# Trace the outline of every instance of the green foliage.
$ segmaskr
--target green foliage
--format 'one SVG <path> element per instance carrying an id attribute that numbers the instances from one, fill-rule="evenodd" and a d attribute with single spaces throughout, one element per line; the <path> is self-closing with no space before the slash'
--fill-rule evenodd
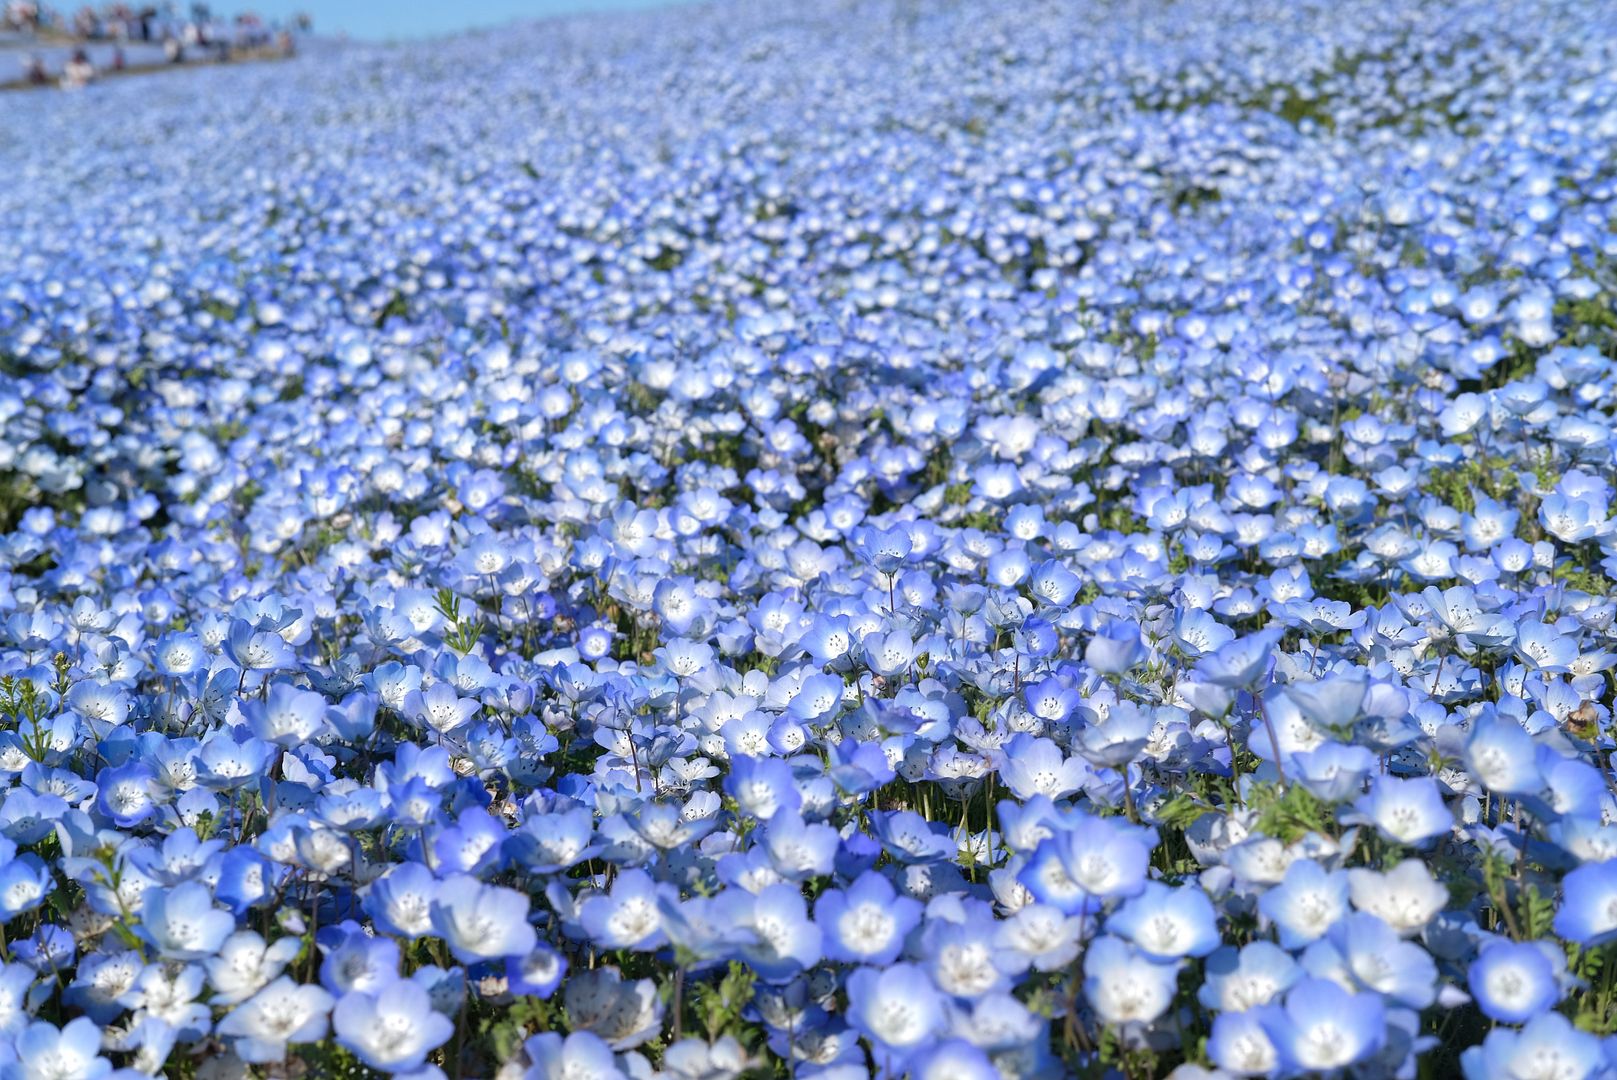
<path id="1" fill-rule="evenodd" d="M 1150 816 L 1161 826 L 1181 832 L 1193 824 L 1206 813 L 1214 812 L 1215 808 L 1188 792 L 1181 792 L 1150 812 Z"/>
<path id="2" fill-rule="evenodd" d="M 1174 190 L 1171 202 L 1175 214 L 1188 211 L 1193 213 L 1206 206 L 1218 203 L 1222 198 L 1222 193 L 1215 188 L 1200 185 L 1188 185 Z"/>
<path id="3" fill-rule="evenodd" d="M 623 389 L 624 404 L 630 412 L 643 415 L 654 412 L 661 400 L 656 391 L 640 382 L 629 382 Z"/>
<path id="4" fill-rule="evenodd" d="M 1599 597 L 1610 595 L 1615 585 L 1597 568 L 1578 565 L 1570 561 L 1565 561 L 1558 564 L 1552 572 L 1553 579 L 1564 583 L 1569 588 Z"/>
<path id="5" fill-rule="evenodd" d="M 369 1080 L 383 1076 L 362 1063 L 351 1053 L 333 1041 L 327 1040 L 317 1043 L 300 1046 L 295 1049 L 295 1055 L 298 1061 L 305 1069 L 308 1076 L 332 1080 Z"/>
<path id="6" fill-rule="evenodd" d="M 1537 940 L 1550 935 L 1556 908 L 1553 894 L 1542 894 L 1536 885 L 1528 884 L 1519 891 L 1518 902 L 1522 932 L 1527 940 Z"/>
<path id="7" fill-rule="evenodd" d="M 1100 528 L 1114 530 L 1125 535 L 1139 534 L 1149 531 L 1145 521 L 1137 517 L 1125 505 L 1115 504 L 1106 509 L 1100 516 Z"/>
<path id="8" fill-rule="evenodd" d="M 660 272 L 669 272 L 682 264 L 685 256 L 683 250 L 672 248 L 662 248 L 657 256 L 647 262 L 648 266 Z"/>
<path id="9" fill-rule="evenodd" d="M 438 612 L 451 625 L 442 638 L 450 648 L 464 655 L 470 652 L 481 636 L 483 629 L 482 618 L 462 613 L 460 598 L 447 588 L 441 588 L 437 594 L 436 605 Z"/>
<path id="10" fill-rule="evenodd" d="M 50 749 L 51 735 L 47 726 L 49 703 L 32 680 L 10 675 L 0 676 L 0 730 L 12 731 L 16 733 L 25 755 L 35 762 L 43 762 Z"/>
<path id="11" fill-rule="evenodd" d="M 1334 130 L 1336 125 L 1335 118 L 1329 110 L 1330 98 L 1323 96 L 1306 95 L 1295 88 L 1287 88 L 1278 109 L 1273 110 L 1285 121 L 1295 127 L 1300 127 L 1305 120 L 1310 120 L 1327 130 Z"/>
<path id="12" fill-rule="evenodd" d="M 478 1033 L 493 1060 L 498 1063 L 510 1061 L 517 1053 L 525 1039 L 532 1035 L 554 1029 L 558 1026 L 559 1008 L 553 1002 L 531 996 L 520 996 L 490 1015 L 479 1018 L 477 1025 Z"/>
<path id="13" fill-rule="evenodd" d="M 405 318 L 409 315 L 408 301 L 402 293 L 395 292 L 386 304 L 380 309 L 375 318 L 375 327 L 382 328 L 390 318 Z"/>
<path id="14" fill-rule="evenodd" d="M 1288 843 L 1296 841 L 1311 832 L 1327 835 L 1333 833 L 1336 822 L 1331 807 L 1315 797 L 1300 785 L 1290 784 L 1283 788 L 1273 783 L 1254 783 L 1248 794 L 1248 806 L 1258 813 L 1255 830 Z"/>
<path id="15" fill-rule="evenodd" d="M 710 1042 L 730 1033 L 740 1039 L 744 1012 L 754 999 L 756 975 L 738 961 L 731 961 L 725 975 L 717 983 L 703 982 L 694 987 L 690 999 L 692 1010 L 703 1031 Z"/>
<path id="16" fill-rule="evenodd" d="M 1097 1048 L 1099 1064 L 1104 1068 L 1115 1070 L 1128 1078 L 1159 1076 L 1157 1055 L 1147 1047 L 1125 1045 L 1116 1028 L 1109 1025 L 1101 1028 Z"/>
<path id="17" fill-rule="evenodd" d="M 1517 380 L 1531 376 L 1536 371 L 1539 352 L 1519 339 L 1509 338 L 1507 355 L 1482 374 L 1481 386 L 1485 389 L 1495 389 Z"/>
<path id="18" fill-rule="evenodd" d="M 1434 468 L 1427 479 L 1425 491 L 1462 513 L 1473 513 L 1476 507 L 1475 492 L 1480 490 L 1490 498 L 1501 501 L 1508 499 L 1516 489 L 1516 477 L 1509 460 L 1497 455 L 1480 455 L 1466 458 L 1455 466 Z"/>
<path id="19" fill-rule="evenodd" d="M 1609 945 L 1584 950 L 1576 945 L 1567 945 L 1569 971 L 1584 983 L 1588 989 L 1572 998 L 1576 1008 L 1571 1017 L 1576 1026 L 1583 1030 L 1602 1036 L 1617 1034 L 1617 946 Z"/>

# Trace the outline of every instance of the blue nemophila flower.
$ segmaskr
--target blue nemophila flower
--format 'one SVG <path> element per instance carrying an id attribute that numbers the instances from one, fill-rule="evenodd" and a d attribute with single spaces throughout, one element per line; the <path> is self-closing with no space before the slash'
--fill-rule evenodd
<path id="1" fill-rule="evenodd" d="M 695 897 L 675 903 L 666 892 L 659 895 L 659 914 L 665 932 L 676 947 L 706 963 L 731 954 L 741 945 L 755 940 L 754 932 L 741 924 L 737 913 L 753 904 L 751 896 L 738 890 L 725 892 L 713 898 Z"/>
<path id="2" fill-rule="evenodd" d="M 553 873 L 567 869 L 598 854 L 599 848 L 594 842 L 594 816 L 588 808 L 579 806 L 568 810 L 530 815 L 518 829 L 509 834 L 504 842 L 510 856 L 534 873 Z"/>
<path id="3" fill-rule="evenodd" d="M 1077 957 L 1083 935 L 1094 928 L 1082 916 L 1068 915 L 1053 906 L 1033 902 L 1023 906 L 998 926 L 995 936 L 997 966 L 1013 973 L 1029 968 L 1040 971 L 1053 971 L 1063 969 Z"/>
<path id="4" fill-rule="evenodd" d="M 989 1080 L 1002 1075 L 984 1050 L 963 1039 L 954 1038 L 945 1040 L 921 1054 L 910 1063 L 910 1074 L 920 1080 Z"/>
<path id="5" fill-rule="evenodd" d="M 142 953 L 131 948 L 114 952 L 90 952 L 80 960 L 71 983 L 63 993 L 63 999 L 99 1024 L 110 1023 L 123 1013 L 126 1007 L 124 1000 L 131 992 L 146 966 Z M 40 988 L 34 986 L 35 975 L 28 969 L 19 964 L 0 968 L 0 1014 L 6 1018 L 0 1021 L 0 1033 L 10 1033 L 27 1022 L 26 1003 L 31 991 L 37 1000 Z"/>
<path id="6" fill-rule="evenodd" d="M 1344 871 L 1328 871 L 1315 860 L 1304 858 L 1292 862 L 1286 869 L 1279 885 L 1263 893 L 1259 899 L 1259 911 L 1279 929 L 1281 946 L 1290 949 L 1299 948 L 1323 936 L 1347 911 L 1349 887 L 1348 877 Z"/>
<path id="7" fill-rule="evenodd" d="M 1395 931 L 1374 914 L 1356 912 L 1346 916 L 1331 928 L 1324 939 L 1309 945 L 1300 957 L 1303 969 L 1313 977 L 1330 979 L 1341 985 L 1381 993 L 1387 1000 L 1415 1009 L 1422 1009 L 1432 1004 L 1436 998 L 1438 972 L 1430 954 L 1421 946 L 1399 938 Z"/>
<path id="8" fill-rule="evenodd" d="M 1520 1031 L 1505 1027 L 1496 1027 L 1488 1033 L 1481 1044 L 1463 1050 L 1461 1061 L 1466 1080 L 1495 1080 L 1499 1078 L 1533 1074 L 1546 1068 L 1553 1069 L 1558 1076 L 1596 1077 L 1609 1067 L 1608 1057 L 1597 1037 L 1576 1029 L 1561 1013 L 1546 1011 L 1535 1016 Z"/>
<path id="9" fill-rule="evenodd" d="M 126 721 L 129 709 L 128 694 L 120 687 L 83 680 L 73 686 L 63 700 L 63 704 L 92 725 L 95 730 L 104 733 Z"/>
<path id="10" fill-rule="evenodd" d="M 141 912 L 140 932 L 165 957 L 184 960 L 199 960 L 212 956 L 236 927 L 235 917 L 229 912 L 216 908 L 210 891 L 203 883 L 187 882 L 171 889 L 155 888 L 146 891 Z"/>
<path id="11" fill-rule="evenodd" d="M 225 1006 L 239 1004 L 279 976 L 298 954 L 301 944 L 297 937 L 283 937 L 268 945 L 255 931 L 243 930 L 232 934 L 222 942 L 204 962 L 209 983 L 215 992 L 211 1004 Z"/>
<path id="12" fill-rule="evenodd" d="M 1372 782 L 1369 792 L 1354 802 L 1355 820 L 1374 825 L 1383 836 L 1395 842 L 1418 848 L 1430 845 L 1434 840 L 1451 832 L 1454 824 L 1453 815 L 1445 802 L 1435 780 L 1427 776 L 1403 780 L 1388 776 L 1379 776 Z"/>
<path id="13" fill-rule="evenodd" d="M 856 641 L 851 631 L 848 617 L 844 615 L 829 615 L 821 613 L 812 617 L 799 642 L 819 666 L 834 666 L 841 671 L 847 668 L 850 653 Z"/>
<path id="14" fill-rule="evenodd" d="M 231 1039 L 235 1054 L 248 1063 L 266 1063 L 284 1060 L 290 1044 L 314 1042 L 326 1037 L 333 998 L 319 986 L 301 985 L 284 975 L 273 980 L 230 1012 L 217 1026 L 217 1034 Z"/>
<path id="15" fill-rule="evenodd" d="M 1386 1011 L 1381 997 L 1373 993 L 1351 993 L 1330 980 L 1308 978 L 1297 983 L 1286 993 L 1282 1007 L 1263 1013 L 1262 1021 L 1286 1068 L 1306 1072 L 1328 1072 L 1364 1061 L 1377 1052 L 1386 1036 Z"/>
<path id="16" fill-rule="evenodd" d="M 17 855 L 15 845 L 8 840 L 0 839 L 0 891 L 0 923 L 8 923 L 17 916 L 40 907 L 55 887 L 51 872 L 42 859 L 31 853 Z"/>
<path id="17" fill-rule="evenodd" d="M 667 940 L 661 932 L 659 898 L 673 891 L 667 886 L 659 884 L 645 871 L 630 868 L 618 876 L 608 894 L 589 897 L 579 907 L 579 922 L 593 941 L 603 948 L 650 951 L 660 947 Z"/>
<path id="18" fill-rule="evenodd" d="M 1236 634 L 1204 610 L 1186 609 L 1177 613 L 1173 632 L 1174 640 L 1187 656 L 1196 657 L 1213 652 L 1234 640 Z"/>
<path id="19" fill-rule="evenodd" d="M 809 918 L 807 907 L 800 890 L 787 883 L 767 885 L 748 900 L 737 895 L 727 913 L 734 927 L 749 932 L 737 950 L 761 979 L 776 983 L 786 982 L 819 961 L 823 953 L 821 928 Z"/>
<path id="20" fill-rule="evenodd" d="M 799 816 L 781 813 L 772 817 L 762 831 L 761 841 L 774 868 L 786 879 L 795 881 L 827 874 L 832 871 L 840 840 L 837 831 L 829 825 L 817 823 L 805 823 Z"/>
<path id="21" fill-rule="evenodd" d="M 218 857 L 217 864 L 218 877 L 215 887 L 215 897 L 239 916 L 251 908 L 262 906 L 289 873 L 288 868 L 251 849 L 236 846 Z"/>
<path id="22" fill-rule="evenodd" d="M 1577 657 L 1578 651 L 1576 640 L 1558 624 L 1553 625 L 1529 620 L 1517 626 L 1514 653 L 1528 668 L 1547 674 L 1566 673 Z"/>
<path id="23" fill-rule="evenodd" d="M 1366 747 L 1327 741 L 1316 748 L 1293 755 L 1293 772 L 1298 782 L 1317 798 L 1329 803 L 1345 802 L 1361 793 L 1366 779 L 1377 763 L 1377 756 Z"/>
<path id="24" fill-rule="evenodd" d="M 0 1075 L 19 1080 L 36 1080 L 48 1076 L 68 1080 L 93 1080 L 113 1074 L 113 1063 L 101 1055 L 102 1032 L 93 1021 L 80 1016 L 59 1028 L 45 1021 L 34 1021 L 16 1035 L 11 1044 L 15 1054 L 14 1062 L 0 1062 Z"/>
<path id="25" fill-rule="evenodd" d="M 853 740 L 844 740 L 831 748 L 828 776 L 838 789 L 850 795 L 861 795 L 877 790 L 894 779 L 896 772 L 883 744 Z"/>
<path id="26" fill-rule="evenodd" d="M 358 86 L 331 62 L 197 72 L 233 144 L 202 130 L 153 171 L 146 137 L 187 112 L 192 75 L 139 86 L 139 109 L 89 109 L 73 94 L 32 98 L 38 126 L 86 137 L 3 141 L 0 260 L 0 838 L 0 906 L 11 963 L 0 975 L 0 1074 L 31 1066 L 12 1039 L 36 1015 L 104 1026 L 99 1054 L 146 1074 L 220 1046 L 318 1072 L 326 1029 L 296 988 L 319 977 L 352 1051 L 424 1079 L 455 1054 L 539 1076 L 798 1074 L 1044 1075 L 1082 1058 L 1101 1004 L 1140 1072 L 1194 1071 L 1190 998 L 1210 1013 L 1206 1065 L 1242 1075 L 1601 1072 L 1599 962 L 1616 837 L 1607 773 L 1617 537 L 1612 530 L 1611 183 L 1601 136 L 1614 97 L 1580 5 L 1524 0 L 1518 21 L 1556 64 L 1505 63 L 1513 34 L 1483 5 L 1409 27 L 1373 0 L 1356 20 L 1307 7 L 1278 23 L 1247 0 L 1128 22 L 968 0 L 888 27 L 812 4 L 789 24 L 747 11 L 507 30 L 504 53 L 473 39 L 394 49 L 386 82 Z M 1491 879 L 1502 864 L 1519 942 L 1480 927 L 1452 878 Z M 903 962 L 917 975 L 879 1038 L 852 989 Z M 467 1005 L 455 1051 L 373 1041 L 393 1016 L 453 1024 Z M 506 1047 L 503 1020 L 546 994 L 573 1031 Z M 469 93 L 492 103 L 475 138 L 422 138 Z M 997 106 L 987 125 L 919 85 L 969 85 Z M 265 79 L 300 138 L 254 138 Z M 1267 91 L 1272 56 L 1290 57 L 1313 112 Z M 1064 1021 L 1028 1009 L 1041 988 L 1079 992 L 1102 978 Z M 800 78 L 833 53 L 863 80 L 854 90 Z M 1446 1008 L 1521 1027 L 1514 1035 L 1441 1022 Z M 634 979 L 601 962 L 611 949 L 640 950 Z M 966 23 L 1007 62 L 958 46 Z M 763 93 L 731 93 L 739 57 Z M 1075 24 L 1084 49 L 1038 47 Z M 419 962 L 447 944 L 464 968 Z M 185 912 L 214 928 L 188 945 Z"/>
<path id="27" fill-rule="evenodd" d="M 1040 841 L 1019 880 L 1035 898 L 1069 913 L 1092 912 L 1108 901 L 1137 895 L 1143 888 L 1152 845 L 1147 830 L 1125 825 L 1117 819 L 1075 815 L 1074 820 L 1057 822 L 1055 834 Z"/>
<path id="28" fill-rule="evenodd" d="M 1123 619 L 1115 619 L 1102 626 L 1090 640 L 1085 650 L 1084 659 L 1092 668 L 1105 674 L 1114 675 L 1126 672 L 1142 660 L 1145 655 L 1138 625 Z"/>
<path id="29" fill-rule="evenodd" d="M 1122 769 L 1139 758 L 1156 727 L 1157 717 L 1154 712 L 1133 702 L 1117 702 L 1108 709 L 1104 718 L 1087 724 L 1077 731 L 1075 748 L 1082 757 L 1095 766 Z"/>
<path id="30" fill-rule="evenodd" d="M 1545 942 L 1516 942 L 1497 940 L 1483 944 L 1467 971 L 1467 984 L 1479 1008 L 1491 1019 L 1514 1024 L 1525 1023 L 1551 1009 L 1559 1000 L 1562 992 L 1557 964 L 1564 969 L 1564 955 L 1552 944 Z"/>
<path id="31" fill-rule="evenodd" d="M 156 776 L 151 767 L 138 760 L 131 760 L 124 764 L 104 769 L 97 774 L 97 808 L 119 828 L 130 828 L 146 820 L 158 812 Z"/>
<path id="32" fill-rule="evenodd" d="M 986 576 L 990 585 L 1006 589 L 1015 588 L 1026 580 L 1031 569 L 1031 561 L 1025 551 L 1016 549 L 1008 549 L 997 552 L 988 559 L 986 566 Z"/>
<path id="33" fill-rule="evenodd" d="M 664 1007 L 656 992 L 656 984 L 649 978 L 632 981 L 624 980 L 614 968 L 599 968 L 577 973 L 567 984 L 563 993 L 563 1002 L 573 1025 L 599 1033 L 615 1049 L 628 1049 L 641 1045 L 653 1037 L 662 1026 Z"/>
<path id="34" fill-rule="evenodd" d="M 1084 960 L 1084 993 L 1099 1019 L 1108 1024 L 1149 1023 L 1165 1012 L 1172 1001 L 1178 976 L 1177 962 L 1159 960 L 1115 937 L 1103 936 L 1088 945 Z"/>
<path id="35" fill-rule="evenodd" d="M 716 813 L 720 806 L 717 796 L 703 791 L 684 806 L 670 802 L 643 802 L 627 820 L 629 825 L 642 840 L 664 850 L 686 847 L 697 843 L 719 825 Z"/>
<path id="36" fill-rule="evenodd" d="M 898 964 L 879 969 L 863 966 L 849 976 L 846 986 L 849 1000 L 848 1022 L 870 1044 L 879 1066 L 890 1072 L 901 1072 L 912 1055 L 927 1047 L 944 1026 L 945 1016 L 941 997 L 929 978 L 921 969 L 909 964 Z"/>
<path id="37" fill-rule="evenodd" d="M 397 981 L 400 956 L 398 945 L 389 938 L 368 935 L 360 925 L 350 920 L 338 925 L 321 929 L 315 938 L 323 955 L 319 975 L 321 985 L 337 996 L 353 991 L 371 992 Z"/>
<path id="38" fill-rule="evenodd" d="M 814 917 L 822 932 L 824 953 L 828 959 L 881 966 L 892 963 L 902 949 L 907 936 L 921 919 L 922 905 L 914 899 L 898 895 L 885 877 L 873 871 L 865 871 L 845 890 L 830 890 L 820 895 L 814 904 Z"/>
<path id="39" fill-rule="evenodd" d="M 197 771 L 199 781 L 214 790 L 233 790 L 256 784 L 263 777 L 276 750 L 272 744 L 255 736 L 244 728 L 218 729 L 202 742 L 198 752 Z"/>
<path id="40" fill-rule="evenodd" d="M 443 938 L 453 955 L 463 963 L 526 955 L 537 945 L 537 935 L 528 921 L 529 906 L 527 898 L 516 890 L 482 883 L 467 874 L 456 874 L 442 880 L 431 903 L 431 922 L 436 935 Z"/>
<path id="41" fill-rule="evenodd" d="M 217 839 L 202 841 L 192 828 L 180 828 L 164 839 L 160 848 L 143 847 L 130 852 L 129 860 L 145 874 L 162 885 L 172 887 L 192 879 L 212 862 L 214 855 L 226 848 L 226 841 Z"/>
<path id="42" fill-rule="evenodd" d="M 1302 976 L 1302 971 L 1289 953 L 1268 941 L 1256 940 L 1238 949 L 1223 945 L 1206 958 L 1207 978 L 1198 992 L 1198 998 L 1205 1007 L 1223 1012 L 1240 1012 L 1266 1005 L 1275 1000 Z"/>
<path id="43" fill-rule="evenodd" d="M 981 907 L 949 904 L 949 898 L 938 898 L 931 907 L 929 923 L 920 934 L 919 946 L 923 964 L 939 990 L 957 1000 L 971 1000 L 1007 990 L 1009 985 L 1008 973 L 1016 967 L 1015 961 L 998 953 L 993 945 L 993 923 L 989 912 Z"/>
<path id="44" fill-rule="evenodd" d="M 903 863 L 929 863 L 951 857 L 955 850 L 954 842 L 945 831 L 912 811 L 901 810 L 888 812 L 876 812 L 871 815 L 871 829 L 889 855 Z"/>
<path id="45" fill-rule="evenodd" d="M 166 1034 L 176 1040 L 182 1038 L 188 1041 L 199 1039 L 210 1030 L 212 1017 L 208 1006 L 197 1001 L 205 982 L 204 970 L 195 965 L 153 965 L 147 966 L 141 971 L 124 997 L 124 1003 L 136 1012 L 137 1017 L 148 1018 L 161 1022 L 169 1030 Z M 162 1033 L 147 1031 L 144 1037 L 151 1039 L 154 1047 L 171 1043 Z"/>
<path id="46" fill-rule="evenodd" d="M 286 748 L 292 748 L 309 743 L 325 727 L 326 701 L 320 693 L 302 690 L 285 682 L 270 685 L 267 697 L 262 701 L 246 702 L 243 709 L 253 734 L 264 741 Z"/>
<path id="47" fill-rule="evenodd" d="M 1275 1074 L 1282 1066 L 1281 1053 L 1269 1029 L 1286 1023 L 1278 1005 L 1257 1007 L 1245 1011 L 1225 1012 L 1214 1016 L 1206 1047 L 1208 1058 L 1219 1068 L 1237 1076 L 1265 1076 Z"/>
<path id="48" fill-rule="evenodd" d="M 37 927 L 30 936 L 15 941 L 11 946 L 12 955 L 40 975 L 55 978 L 72 967 L 77 953 L 75 938 L 66 927 L 51 923 L 44 923 Z"/>
<path id="49" fill-rule="evenodd" d="M 229 635 L 225 642 L 226 653 L 242 670 L 253 672 L 271 672 L 292 667 L 296 664 L 296 657 L 282 635 L 276 630 L 255 628 L 253 624 L 243 619 L 235 619 L 231 625 Z"/>
<path id="50" fill-rule="evenodd" d="M 431 834 L 432 863 L 440 874 L 463 873 L 484 876 L 500 862 L 503 842 L 507 834 L 505 827 L 482 808 L 474 806 L 463 811 L 454 823 Z"/>
<path id="51" fill-rule="evenodd" d="M 1058 560 L 1050 559 L 1040 563 L 1032 569 L 1027 581 L 1028 589 L 1036 600 L 1053 608 L 1064 608 L 1072 603 L 1082 583 L 1079 576 Z"/>
<path id="52" fill-rule="evenodd" d="M 816 674 L 806 678 L 788 706 L 787 711 L 789 715 L 805 722 L 821 722 L 834 713 L 844 699 L 844 684 L 841 678 L 832 675 Z"/>
<path id="53" fill-rule="evenodd" d="M 776 758 L 764 758 L 741 756 L 732 761 L 732 768 L 725 781 L 725 790 L 737 801 L 742 813 L 767 821 L 780 812 L 792 813 L 798 810 L 802 802 L 790 765 Z"/>
<path id="54" fill-rule="evenodd" d="M 1389 871 L 1381 872 L 1361 867 L 1347 869 L 1350 897 L 1354 909 L 1373 913 L 1402 936 L 1411 936 L 1426 928 L 1449 902 L 1448 890 L 1434 878 L 1420 858 L 1406 858 Z"/>
<path id="55" fill-rule="evenodd" d="M 915 660 L 917 649 L 910 635 L 902 630 L 867 634 L 862 642 L 864 661 L 872 673 L 887 678 L 894 678 L 905 672 Z"/>
<path id="56" fill-rule="evenodd" d="M 1579 498 L 1563 490 L 1551 491 L 1539 505 L 1538 522 L 1551 536 L 1568 544 L 1578 544 L 1602 535 L 1609 527 L 1604 499 L 1600 497 Z"/>
<path id="57" fill-rule="evenodd" d="M 511 957 L 506 962 L 506 976 L 512 992 L 516 994 L 547 998 L 551 997 L 562 983 L 569 966 L 567 959 L 558 951 L 542 941 L 531 954 L 521 958 Z"/>
<path id="58" fill-rule="evenodd" d="M 1000 773 L 1008 789 L 1019 798 L 1029 798 L 1039 793 L 1055 799 L 1064 798 L 1081 789 L 1091 774 L 1082 759 L 1066 757 L 1055 743 L 1047 739 L 1035 738 L 1025 733 L 1019 733 L 1006 744 Z"/>
<path id="59" fill-rule="evenodd" d="M 1076 688 L 1068 685 L 1054 676 L 1034 682 L 1030 681 L 1024 686 L 1023 697 L 1029 711 L 1043 720 L 1056 724 L 1064 723 L 1080 705 L 1081 695 Z"/>
<path id="60" fill-rule="evenodd" d="M 446 1015 L 457 1015 L 466 998 L 467 988 L 466 970 L 458 967 L 444 969 L 434 965 L 424 965 L 416 968 L 410 979 L 427 990 L 435 1010 Z"/>
<path id="61" fill-rule="evenodd" d="M 1196 664 L 1196 671 L 1204 678 L 1216 685 L 1238 688 L 1250 687 L 1266 674 L 1270 663 L 1271 654 L 1281 635 L 1279 629 L 1269 629 L 1237 639 L 1222 646 Z"/>
<path id="62" fill-rule="evenodd" d="M 1205 893 L 1193 886 L 1170 887 L 1156 882 L 1147 882 L 1141 893 L 1124 901 L 1106 921 L 1107 931 L 1127 940 L 1153 959 L 1169 961 L 1191 956 L 1202 957 L 1213 951 L 1219 942 L 1217 913 Z"/>
<path id="63" fill-rule="evenodd" d="M 453 682 L 437 682 L 425 691 L 413 690 L 406 693 L 401 704 L 401 712 L 409 719 L 441 736 L 453 733 L 466 726 L 481 708 L 476 699 L 460 697 Z"/>
<path id="64" fill-rule="evenodd" d="M 1585 947 L 1595 947 L 1617 939 L 1617 859 L 1585 864 L 1568 873 L 1562 883 L 1563 895 L 1553 923 L 1556 934 Z"/>
<path id="65" fill-rule="evenodd" d="M 880 529 L 873 526 L 863 526 L 854 531 L 853 538 L 856 549 L 862 558 L 882 574 L 892 574 L 910 557 L 913 545 L 910 532 L 902 527 Z"/>
<path id="66" fill-rule="evenodd" d="M 1491 714 L 1478 720 L 1464 749 L 1467 768 L 1491 791 L 1508 796 L 1526 795 L 1537 791 L 1542 782 L 1537 763 L 1537 751 L 1531 736 L 1519 723 L 1497 714 Z"/>
<path id="67" fill-rule="evenodd" d="M 531 1065 L 525 1076 L 531 1080 L 563 1080 L 574 1076 L 593 1080 L 616 1080 L 627 1075 L 619 1068 L 616 1056 L 606 1042 L 589 1030 L 580 1030 L 566 1036 L 553 1032 L 532 1036 L 523 1045 Z"/>
<path id="68" fill-rule="evenodd" d="M 448 1041 L 454 1030 L 454 1021 L 434 1010 L 428 992 L 413 981 L 394 979 L 372 990 L 352 989 L 337 1000 L 331 1019 L 336 1040 L 370 1067 L 387 1072 L 411 1072 L 421 1067 L 427 1054 Z"/>

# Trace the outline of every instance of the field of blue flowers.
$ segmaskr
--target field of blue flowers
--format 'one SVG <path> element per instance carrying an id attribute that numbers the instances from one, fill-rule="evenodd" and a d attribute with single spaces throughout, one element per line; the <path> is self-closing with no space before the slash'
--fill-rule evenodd
<path id="1" fill-rule="evenodd" d="M 823 0 L 732 4 L 544 23 L 470 37 L 124 80 L 76 94 L 8 94 L 0 112 L 0 1079 L 409 1077 L 558 1080 L 1327 1076 L 1558 1080 L 1617 1076 L 1617 783 L 1611 765 L 1617 636 L 1617 8 L 1590 0 L 1179 0 L 1169 3 Z"/>

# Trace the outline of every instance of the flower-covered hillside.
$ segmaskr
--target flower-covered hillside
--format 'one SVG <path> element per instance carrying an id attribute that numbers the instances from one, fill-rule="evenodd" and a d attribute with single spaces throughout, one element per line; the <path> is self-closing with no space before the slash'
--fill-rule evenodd
<path id="1" fill-rule="evenodd" d="M 1062 3 L 735 3 L 537 24 L 479 36 L 125 80 L 73 95 L 7 95 L 0 125 L 0 1080 L 120 1077 L 717 1078 L 1412 1075 L 1516 1078 L 1617 1076 L 1617 780 L 1612 776 L 1617 447 L 1617 9 L 1588 0 Z"/>

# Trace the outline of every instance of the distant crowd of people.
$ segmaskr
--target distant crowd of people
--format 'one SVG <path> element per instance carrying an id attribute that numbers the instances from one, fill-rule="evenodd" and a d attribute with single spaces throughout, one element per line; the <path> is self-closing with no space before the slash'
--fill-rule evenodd
<path id="1" fill-rule="evenodd" d="M 179 63 L 201 59 L 227 60 L 240 55 L 292 55 L 297 35 L 311 31 L 312 19 L 304 13 L 282 23 L 268 21 L 249 11 L 227 16 L 216 14 L 208 3 L 192 3 L 183 14 L 173 2 L 137 6 L 116 2 L 98 8 L 86 5 L 70 15 L 31 0 L 4 0 L 0 29 L 44 43 L 55 41 L 74 44 L 73 53 L 54 76 L 45 58 L 36 52 L 23 64 L 25 81 L 38 85 L 47 84 L 55 78 L 68 87 L 83 86 L 100 74 L 88 47 L 94 44 L 113 45 L 110 57 L 102 55 L 103 62 L 114 71 L 130 66 L 124 47 L 136 43 L 161 46 L 164 62 Z"/>

